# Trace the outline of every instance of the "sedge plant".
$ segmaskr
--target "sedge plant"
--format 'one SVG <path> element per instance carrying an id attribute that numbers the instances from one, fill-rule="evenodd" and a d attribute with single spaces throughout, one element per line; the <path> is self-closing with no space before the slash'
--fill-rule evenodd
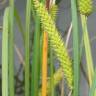
<path id="1" fill-rule="evenodd" d="M 38 3 L 40 2 L 34 0 L 34 6 L 38 15 L 40 16 L 40 18 L 42 26 L 47 33 L 48 31 L 49 40 L 50 38 L 50 43 L 52 47 L 52 48 L 56 53 L 57 56 L 60 61 L 60 63 L 63 68 L 63 70 L 65 74 L 64 74 L 68 82 L 68 85 L 71 90 L 73 87 L 73 75 L 72 66 L 72 62 L 71 62 L 67 51 L 65 46 L 64 45 L 64 44 L 59 34 L 57 29 L 56 28 L 54 23 L 51 17 L 48 13 L 46 9 L 42 3 Z"/>
<path id="2" fill-rule="evenodd" d="M 56 91 L 55 90 L 56 87 L 64 77 L 67 82 L 68 87 L 73 93 L 74 94 L 71 93 L 72 96 L 79 96 L 80 93 L 79 88 L 80 84 L 79 83 L 80 77 L 79 73 L 81 57 L 80 58 L 82 51 L 82 47 L 79 54 L 79 42 L 78 13 L 79 13 L 81 17 L 81 22 L 83 34 L 82 39 L 83 37 L 82 42 L 84 39 L 84 46 L 85 50 L 88 76 L 89 86 L 89 96 L 95 96 L 96 88 L 96 74 L 95 76 L 96 70 L 94 71 L 92 54 L 91 51 L 90 39 L 88 34 L 88 30 L 87 23 L 88 17 L 93 11 L 93 9 L 92 0 L 78 0 L 78 2 L 75 0 L 71 0 L 72 21 L 73 35 L 73 63 L 68 53 L 68 51 L 64 42 L 55 24 L 58 8 L 56 4 L 60 2 L 61 0 L 31 0 L 27 0 L 26 8 L 25 31 L 24 30 L 18 11 L 15 7 L 14 4 L 14 0 L 9 0 L 9 7 L 6 8 L 4 14 L 3 24 L 2 43 L 2 96 L 15 96 L 15 81 L 14 74 L 15 76 L 14 65 L 14 47 L 16 51 L 17 50 L 18 50 L 16 45 L 14 42 L 14 37 L 15 39 L 14 32 L 14 18 L 16 21 L 18 26 L 21 33 L 24 45 L 24 62 L 22 58 L 24 73 L 24 77 L 22 82 L 24 82 L 24 92 L 23 90 L 24 96 L 55 96 Z M 32 53 L 30 51 L 30 46 L 31 18 L 33 23 L 35 23 L 34 32 L 34 38 L 32 48 Z M 55 72 L 54 69 L 54 52 L 59 62 L 60 60 L 60 66 Z M 31 54 L 32 54 L 32 62 L 30 62 L 30 58 Z M 17 53 L 20 54 L 19 50 Z M 47 69 L 50 68 L 49 70 Z"/>
<path id="3" fill-rule="evenodd" d="M 78 3 L 78 5 L 81 17 L 82 27 L 84 38 L 84 42 L 85 48 L 86 58 L 87 64 L 88 74 L 90 85 L 91 87 L 93 75 L 94 72 L 93 63 L 91 50 L 89 37 L 88 32 L 87 24 L 87 20 L 88 14 L 89 16 L 92 12 L 92 0 L 88 0 L 84 1 L 85 0 L 79 0 Z"/>

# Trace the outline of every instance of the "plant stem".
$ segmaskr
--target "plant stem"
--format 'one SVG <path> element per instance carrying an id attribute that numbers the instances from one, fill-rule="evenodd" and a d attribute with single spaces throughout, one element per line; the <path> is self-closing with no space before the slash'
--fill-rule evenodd
<path id="1" fill-rule="evenodd" d="M 3 22 L 3 29 L 2 42 L 2 96 L 8 96 L 9 92 L 8 91 L 8 33 L 9 29 L 8 31 L 9 25 L 8 26 L 9 21 L 8 23 L 9 17 L 8 19 L 9 15 L 9 8 L 6 8 L 4 15 Z"/>
<path id="2" fill-rule="evenodd" d="M 10 54 L 9 59 L 9 94 L 10 96 L 14 96 L 15 95 L 14 90 L 15 92 L 14 85 L 14 0 L 9 0 L 10 11 L 9 18 L 9 25 L 10 23 L 9 30 L 9 56 Z"/>
<path id="3" fill-rule="evenodd" d="M 77 13 L 77 9 L 76 5 L 77 7 L 76 3 L 77 5 L 76 0 L 71 0 L 71 6 L 72 14 L 72 18 L 73 32 L 73 58 L 74 64 L 73 62 L 74 66 L 74 85 L 73 96 L 79 96 L 79 75 L 80 77 L 79 73 L 80 75 L 79 69 L 80 71 L 80 67 L 79 54 L 79 35 L 78 31 L 79 33 L 78 28 L 78 22 Z"/>
<path id="4" fill-rule="evenodd" d="M 40 58 L 39 59 L 40 47 L 40 21 L 38 16 L 37 15 L 36 13 L 35 16 L 36 14 L 35 19 L 35 26 L 34 39 L 33 53 L 33 57 L 32 70 L 32 79 L 31 92 L 31 96 L 39 96 L 37 95 L 38 93 L 38 85 L 39 83 L 38 84 L 39 80 L 38 82 L 39 76 L 38 77 L 39 70 L 39 66 L 40 62 L 39 64 Z"/>
<path id="5" fill-rule="evenodd" d="M 51 87 L 50 86 L 51 92 L 51 96 L 54 96 L 54 68 L 53 55 L 52 48 L 50 48 L 50 74 L 51 72 L 50 79 L 50 85 Z"/>
<path id="6" fill-rule="evenodd" d="M 42 67 L 42 96 L 47 96 L 47 58 L 48 44 L 48 36 L 47 32 L 44 32 L 43 41 L 43 54 Z"/>
<path id="7" fill-rule="evenodd" d="M 25 96 L 30 96 L 30 88 L 29 75 L 30 69 L 30 65 L 29 61 L 30 57 L 29 58 L 30 54 L 29 52 L 30 50 L 30 44 L 29 46 L 30 40 L 30 24 L 31 18 L 30 20 L 31 14 L 31 0 L 27 0 L 26 13 L 26 20 L 25 33 Z"/>
<path id="8" fill-rule="evenodd" d="M 46 96 L 47 94 L 47 60 L 48 46 L 48 36 L 47 32 L 44 32 L 43 37 L 43 52 L 42 65 L 42 96 Z M 45 1 L 42 0 L 43 3 L 45 3 Z M 46 3 L 46 4 L 47 4 L 48 3 Z M 48 6 L 47 5 L 47 7 L 48 7 Z"/>
<path id="9" fill-rule="evenodd" d="M 92 81 L 92 80 L 94 73 L 93 62 L 92 57 L 91 53 L 92 55 L 91 50 L 90 43 L 88 34 L 87 25 L 86 19 L 87 21 L 87 19 L 85 15 L 81 15 L 82 27 L 84 38 L 84 42 L 86 55 L 87 65 L 88 73 L 89 83 L 91 87 Z"/>

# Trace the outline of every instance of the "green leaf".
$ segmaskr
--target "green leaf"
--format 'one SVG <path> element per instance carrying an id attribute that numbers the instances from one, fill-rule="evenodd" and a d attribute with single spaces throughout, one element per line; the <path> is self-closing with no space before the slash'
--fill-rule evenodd
<path id="1" fill-rule="evenodd" d="M 14 96 L 15 95 L 15 91 L 14 86 L 15 88 L 14 83 L 15 85 L 14 78 L 14 0 L 9 0 L 10 13 L 9 16 L 9 94 L 10 96 Z"/>
<path id="2" fill-rule="evenodd" d="M 80 69 L 80 62 L 79 58 L 80 60 L 79 55 L 80 55 L 79 50 L 79 34 L 78 23 L 77 10 L 76 0 L 71 0 L 71 4 L 72 18 L 73 32 L 73 59 L 74 63 L 73 61 L 74 67 L 74 85 L 73 96 L 79 96 L 79 83 L 80 85 L 79 81 L 80 71 L 79 73 Z"/>
<path id="3" fill-rule="evenodd" d="M 50 94 L 51 92 L 50 96 L 54 96 L 54 68 L 53 55 L 53 51 L 51 47 L 50 47 L 49 51 L 50 49 L 50 54 L 49 52 L 50 56 L 50 63 L 49 61 L 50 65 L 50 89 L 51 90 Z"/>
<path id="4" fill-rule="evenodd" d="M 92 79 L 94 74 L 93 62 L 91 50 L 90 42 L 87 28 L 87 19 L 85 15 L 81 15 L 82 27 L 84 40 L 84 44 L 86 56 L 87 65 L 88 77 L 90 85 L 90 87 L 92 83 Z"/>
<path id="5" fill-rule="evenodd" d="M 30 40 L 30 29 L 31 15 L 31 0 L 27 0 L 26 11 L 26 20 L 25 33 L 25 67 L 24 65 L 25 69 L 25 96 L 30 96 L 30 83 L 29 78 L 30 76 L 29 77 L 30 73 L 29 75 L 30 69 L 30 61 L 29 63 L 30 57 L 30 44 L 29 46 Z"/>
<path id="6" fill-rule="evenodd" d="M 9 92 L 8 91 L 8 54 L 9 56 L 8 49 L 8 34 L 9 28 L 8 30 L 9 26 L 8 22 L 9 23 L 8 21 L 10 19 L 8 18 L 9 16 L 9 8 L 6 8 L 4 14 L 3 23 L 3 27 L 2 40 L 2 96 L 8 96 Z"/>

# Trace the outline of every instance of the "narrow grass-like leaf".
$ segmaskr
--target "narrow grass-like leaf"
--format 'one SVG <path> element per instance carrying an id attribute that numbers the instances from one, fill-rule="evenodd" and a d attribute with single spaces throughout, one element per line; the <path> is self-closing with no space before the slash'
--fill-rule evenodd
<path id="1" fill-rule="evenodd" d="M 92 80 L 94 73 L 93 63 L 92 54 L 91 56 L 92 52 L 91 54 L 91 48 L 89 38 L 87 27 L 87 17 L 85 15 L 81 15 L 82 27 L 84 38 L 84 44 L 86 56 L 87 65 L 88 75 L 90 85 L 91 87 L 92 81 Z"/>
<path id="2" fill-rule="evenodd" d="M 8 33 L 9 29 L 8 31 L 9 24 L 8 26 L 9 21 L 8 23 L 9 17 L 8 19 L 9 15 L 9 8 L 6 8 L 5 12 L 4 13 L 3 23 L 3 27 L 2 40 L 2 96 L 8 96 L 9 92 L 8 91 Z"/>
<path id="3" fill-rule="evenodd" d="M 15 95 L 14 91 L 15 93 L 14 84 L 15 86 L 14 77 L 14 0 L 9 0 L 10 11 L 9 18 L 9 94 L 10 96 L 14 96 Z"/>
<path id="4" fill-rule="evenodd" d="M 94 69 L 93 65 L 94 67 L 92 56 L 91 50 L 90 41 L 88 33 L 87 24 L 87 17 L 86 16 L 81 14 L 82 27 L 84 38 L 84 43 L 86 56 L 87 66 L 88 75 L 89 83 L 90 88 L 93 88 L 91 87 L 93 82 L 92 83 L 93 80 L 94 73 Z M 94 96 L 96 95 L 96 91 L 95 89 Z"/>
<path id="5" fill-rule="evenodd" d="M 29 55 L 30 51 L 30 44 L 29 46 L 30 42 L 30 29 L 31 15 L 31 0 L 27 0 L 26 11 L 26 20 L 25 33 L 25 96 L 30 96 L 30 83 L 29 79 L 30 67 L 29 58 L 30 60 L 30 53 Z M 33 96 L 34 96 L 34 95 L 33 94 Z"/>
<path id="6" fill-rule="evenodd" d="M 38 79 L 39 81 L 40 75 L 39 77 L 40 73 L 38 72 L 41 72 L 40 67 L 41 69 L 42 57 L 39 56 L 42 56 L 42 47 L 43 43 L 42 45 L 42 40 L 41 41 L 41 45 L 40 43 L 40 39 L 43 39 L 44 38 L 40 38 L 40 31 L 41 31 L 40 28 L 40 19 L 37 15 L 33 9 L 34 9 L 34 6 L 32 6 L 33 18 L 34 16 L 35 26 L 34 38 L 33 53 L 33 57 L 32 61 L 33 59 L 32 66 L 32 77 L 31 92 L 31 96 L 37 96 L 38 92 L 38 87 L 39 83 Z M 43 2 L 46 0 L 41 0 L 39 1 Z M 41 36 L 43 36 L 43 32 L 41 33 L 42 35 Z M 33 5 L 33 0 L 32 1 L 32 5 Z"/>
<path id="7" fill-rule="evenodd" d="M 78 27 L 78 23 L 77 10 L 77 4 L 76 6 L 77 2 L 76 0 L 71 0 L 71 4 L 72 18 L 73 32 L 73 57 L 74 71 L 74 85 L 73 96 L 79 96 L 79 78 L 80 74 L 79 76 L 80 71 L 79 73 L 80 68 L 79 64 L 80 66 L 79 55 L 80 55 L 79 52 L 79 35 L 78 31 L 79 33 Z"/>
<path id="8" fill-rule="evenodd" d="M 53 52 L 51 47 L 49 47 L 50 49 L 49 50 L 50 54 L 49 52 L 50 56 L 50 60 L 49 58 L 50 62 L 49 61 L 50 64 L 50 90 L 51 88 L 50 96 L 54 96 L 54 67 L 53 56 Z"/>
<path id="9" fill-rule="evenodd" d="M 40 68 L 41 64 L 39 63 L 42 63 L 42 59 L 41 61 L 42 57 L 39 57 L 43 54 L 40 55 L 40 54 L 42 51 L 41 47 L 40 46 L 40 22 L 39 18 L 35 12 L 36 11 L 32 10 L 34 14 L 33 13 L 34 17 L 35 25 L 34 38 L 33 52 L 33 57 L 32 61 L 33 59 L 32 66 L 32 78 L 31 91 L 31 96 L 37 96 L 38 94 L 38 89 L 39 81 L 39 77 L 40 73 L 38 72 L 40 72 Z M 32 4 L 33 4 L 33 0 L 32 0 Z"/>
<path id="10" fill-rule="evenodd" d="M 39 77 L 38 76 L 39 66 L 40 62 L 39 64 L 40 58 L 39 60 L 40 46 L 40 21 L 38 16 L 36 14 L 35 19 L 35 26 L 34 39 L 33 53 L 33 57 L 32 61 L 33 59 L 32 66 L 32 79 L 31 92 L 31 96 L 38 96 L 35 94 L 38 94 L 38 81 Z"/>

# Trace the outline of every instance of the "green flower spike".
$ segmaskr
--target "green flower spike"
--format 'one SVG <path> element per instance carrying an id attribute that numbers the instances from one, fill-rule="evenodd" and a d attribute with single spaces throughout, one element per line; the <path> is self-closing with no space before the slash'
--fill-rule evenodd
<path id="1" fill-rule="evenodd" d="M 46 33 L 47 32 L 48 32 L 48 36 L 50 41 L 50 44 L 53 49 L 55 52 L 57 57 L 60 62 L 62 69 L 63 67 L 64 75 L 68 83 L 69 88 L 72 89 L 73 87 L 73 74 L 72 67 L 72 63 L 69 57 L 68 52 L 64 44 L 62 39 L 61 38 L 61 37 L 58 32 L 56 28 L 55 24 L 52 19 L 50 15 L 48 13 L 47 9 L 40 3 L 36 0 L 36 1 L 34 0 L 34 6 L 38 15 L 40 16 L 41 22 L 42 25 Z"/>
<path id="2" fill-rule="evenodd" d="M 93 0 L 78 0 L 78 5 L 80 13 L 87 16 L 91 14 L 93 10 L 92 1 Z"/>
<path id="3" fill-rule="evenodd" d="M 49 11 L 53 20 L 54 20 L 55 22 L 56 18 L 58 11 L 58 6 L 56 5 L 52 5 Z"/>

